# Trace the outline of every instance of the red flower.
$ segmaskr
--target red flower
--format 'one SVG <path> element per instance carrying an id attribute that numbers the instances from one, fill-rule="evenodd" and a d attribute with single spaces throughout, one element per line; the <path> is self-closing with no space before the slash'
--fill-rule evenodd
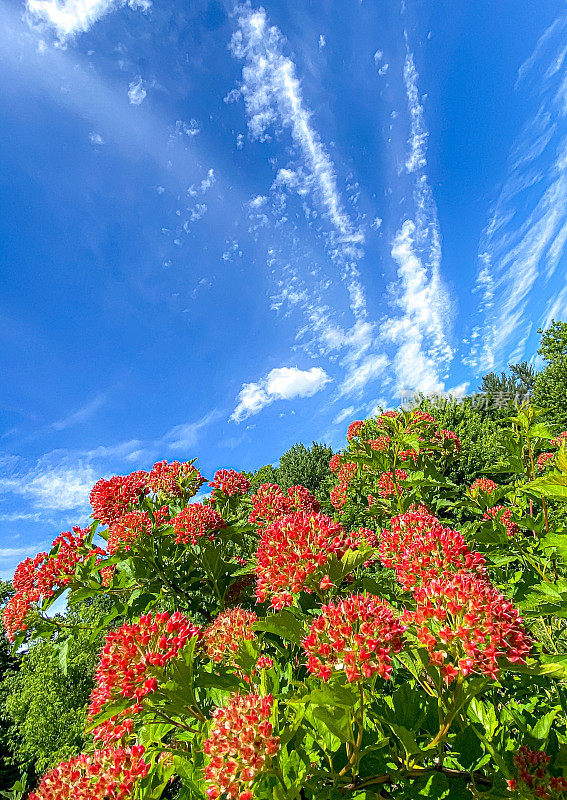
<path id="1" fill-rule="evenodd" d="M 331 603 L 322 607 L 320 616 L 315 619 L 311 626 L 309 635 L 303 640 L 302 645 L 308 657 L 308 670 L 326 681 L 334 671 L 344 671 L 349 682 L 370 678 L 376 673 L 385 680 L 390 677 L 392 669 L 391 656 L 401 650 L 403 627 L 395 617 L 392 610 L 385 601 L 369 595 L 353 595 L 336 604 Z"/>
<path id="2" fill-rule="evenodd" d="M 567 796 L 567 781 L 563 776 L 558 777 L 551 775 L 549 771 L 550 757 L 544 752 L 532 750 L 526 746 L 521 746 L 513 760 L 517 770 L 517 777 L 508 781 L 508 786 L 511 792 L 518 792 L 518 796 L 522 798 L 543 798 L 547 800 L 565 800 Z"/>
<path id="3" fill-rule="evenodd" d="M 424 585 L 434 579 L 453 571 L 465 570 L 484 575 L 485 558 L 480 554 L 469 550 L 461 533 L 449 528 L 444 528 L 436 518 L 423 509 L 417 509 L 391 519 L 391 530 L 383 529 L 378 554 L 385 567 L 394 568 L 397 579 L 405 589 L 411 589 L 417 585 Z"/>
<path id="4" fill-rule="evenodd" d="M 122 549 L 126 551 L 131 549 L 130 545 L 141 535 L 150 535 L 152 525 L 150 517 L 144 511 L 133 511 L 127 513 L 110 525 L 107 546 L 108 553 L 112 555 Z"/>
<path id="5" fill-rule="evenodd" d="M 109 704 L 127 698 L 135 701 L 134 705 L 98 725 L 93 732 L 93 737 L 106 745 L 130 733 L 133 726 L 132 716 L 140 711 L 142 699 L 157 689 L 165 666 L 171 660 L 176 658 L 191 638 L 200 636 L 200 628 L 180 613 L 176 612 L 170 616 L 167 612 L 143 615 L 136 623 L 125 623 L 119 628 L 107 634 L 95 676 L 95 686 L 91 694 L 87 718 L 91 721 Z"/>
<path id="6" fill-rule="evenodd" d="M 334 473 L 337 473 L 340 468 L 341 462 L 341 453 L 336 453 L 338 454 L 334 454 L 330 460 L 329 465 L 330 470 Z"/>
<path id="7" fill-rule="evenodd" d="M 364 420 L 358 420 L 350 423 L 347 430 L 347 438 L 349 441 L 354 438 L 358 436 L 359 432 L 364 425 Z"/>
<path id="8" fill-rule="evenodd" d="M 505 526 L 508 536 L 512 537 L 520 532 L 519 526 L 511 519 L 512 510 L 500 505 L 487 509 L 482 520 L 492 520 L 495 522 L 499 522 Z"/>
<path id="9" fill-rule="evenodd" d="M 214 479 L 209 485 L 214 489 L 216 489 L 228 496 L 243 495 L 249 491 L 250 487 L 250 482 L 243 473 L 234 470 L 220 469 L 214 474 Z"/>
<path id="10" fill-rule="evenodd" d="M 462 446 L 459 438 L 455 432 L 443 429 L 435 433 L 435 439 L 439 441 L 445 449 L 453 450 L 458 453 L 462 450 Z"/>
<path id="11" fill-rule="evenodd" d="M 389 436 L 380 436 L 380 437 L 367 441 L 371 448 L 379 452 L 385 451 L 389 446 L 391 441 Z"/>
<path id="12" fill-rule="evenodd" d="M 155 494 L 161 494 L 172 497 L 181 497 L 188 498 L 196 494 L 199 488 L 205 481 L 200 472 L 189 462 L 180 462 L 176 461 L 169 463 L 164 459 L 154 465 L 147 478 L 147 489 Z"/>
<path id="13" fill-rule="evenodd" d="M 256 777 L 269 767 L 271 757 L 280 749 L 279 737 L 273 735 L 273 726 L 269 720 L 273 704 L 272 695 L 262 696 L 255 694 L 233 694 L 226 705 L 215 710 L 212 715 L 213 719 L 211 730 L 203 745 L 203 751 L 210 759 L 205 771 L 205 779 L 208 786 L 206 793 L 209 800 L 220 798 L 239 798 L 239 800 L 250 800 L 253 796 L 249 788 Z"/>
<path id="14" fill-rule="evenodd" d="M 44 552 L 38 554 L 33 558 L 27 558 L 17 566 L 13 580 L 14 594 L 7 603 L 2 616 L 3 622 L 8 638 L 13 641 L 17 632 L 27 630 L 25 619 L 32 605 L 52 596 L 59 589 L 70 584 L 74 577 L 77 565 L 83 563 L 93 555 L 104 556 L 105 552 L 98 547 L 92 548 L 84 543 L 90 528 L 74 527 L 72 531 L 63 532 L 53 542 L 51 555 Z"/>
<path id="15" fill-rule="evenodd" d="M 194 504 L 189 504 L 176 516 L 171 519 L 171 525 L 173 526 L 175 534 L 175 542 L 180 543 L 196 545 L 201 537 L 207 537 L 212 542 L 215 532 L 227 526 L 220 514 L 210 506 L 196 503 Z"/>
<path id="16" fill-rule="evenodd" d="M 415 634 L 419 643 L 428 651 L 431 664 L 438 666 L 446 682 L 450 684 L 459 673 L 465 676 L 471 673 L 479 673 L 497 679 L 499 672 L 498 660 L 503 657 L 514 663 L 523 663 L 530 650 L 530 643 L 517 610 L 487 579 L 470 572 L 457 572 L 439 577 L 414 590 L 414 595 L 417 605 L 416 611 L 405 613 L 404 621 L 415 627 Z"/>
<path id="17" fill-rule="evenodd" d="M 476 491 L 482 491 L 488 494 L 490 494 L 497 489 L 497 484 L 493 481 L 487 478 L 482 477 L 477 479 L 471 484 L 470 488 L 471 492 L 476 493 Z"/>
<path id="18" fill-rule="evenodd" d="M 555 454 L 551 452 L 542 453 L 538 456 L 536 464 L 539 471 L 543 471 L 548 464 L 550 462 L 554 460 Z"/>
<path id="19" fill-rule="evenodd" d="M 353 478 L 357 475 L 357 465 L 352 462 L 347 462 L 342 465 L 338 471 L 337 477 L 339 482 L 337 487 L 331 490 L 330 495 L 331 502 L 335 508 L 340 509 L 347 502 L 347 491 Z"/>
<path id="20" fill-rule="evenodd" d="M 239 650 L 244 641 L 256 639 L 256 637 L 252 627 L 258 618 L 254 612 L 246 611 L 240 607 L 235 607 L 220 613 L 210 625 L 204 629 L 202 636 L 202 643 L 208 657 L 216 662 L 234 663 L 234 656 Z"/>
<path id="21" fill-rule="evenodd" d="M 109 479 L 100 479 L 94 486 L 90 495 L 90 499 L 94 517 L 105 524 L 110 524 L 137 506 L 140 498 L 148 492 L 147 483 L 148 473 L 144 471 L 138 471 L 125 476 L 115 476 Z"/>
<path id="22" fill-rule="evenodd" d="M 396 493 L 395 483 L 398 485 L 398 490 L 400 493 L 404 490 L 399 486 L 399 482 L 408 479 L 408 474 L 405 470 L 401 469 L 399 470 L 395 470 L 395 479 L 393 474 L 391 471 L 382 473 L 379 478 L 378 483 L 378 494 L 382 497 L 390 497 Z"/>
<path id="23" fill-rule="evenodd" d="M 257 525 L 260 531 L 280 517 L 296 512 L 302 511 L 306 513 L 317 513 L 320 507 L 313 495 L 305 487 L 298 485 L 290 487 L 285 494 L 277 484 L 262 484 L 251 498 L 253 507 L 249 517 L 249 522 Z"/>
<path id="24" fill-rule="evenodd" d="M 563 442 L 567 440 L 567 431 L 563 431 L 563 432 L 558 435 L 558 436 L 551 440 L 550 444 L 553 446 L 560 447 Z"/>
<path id="25" fill-rule="evenodd" d="M 302 512 L 297 512 L 276 520 L 262 532 L 256 553 L 257 564 L 255 572 L 257 577 L 256 596 L 258 601 L 263 602 L 269 598 L 274 609 L 292 605 L 293 595 L 306 589 L 311 590 L 317 586 L 326 571 L 326 565 L 333 554 L 340 558 L 347 550 L 356 546 L 353 539 L 347 535 L 341 525 L 324 515 L 318 514 L 309 515 Z"/>
<path id="26" fill-rule="evenodd" d="M 97 750 L 92 753 L 80 755 L 67 762 L 62 762 L 43 776 L 36 791 L 30 793 L 29 800 L 125 800 L 133 796 L 137 782 L 148 774 L 149 766 L 143 759 L 144 746 L 138 745 L 128 749 L 124 748 Z"/>

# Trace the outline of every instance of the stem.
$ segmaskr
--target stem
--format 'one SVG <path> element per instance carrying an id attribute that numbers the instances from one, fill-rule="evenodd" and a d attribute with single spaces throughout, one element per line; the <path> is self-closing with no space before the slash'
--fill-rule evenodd
<path id="1" fill-rule="evenodd" d="M 362 682 L 359 682 L 360 712 L 357 722 L 358 726 L 358 735 L 351 752 L 347 763 L 339 773 L 340 778 L 350 769 L 355 769 L 357 765 L 364 732 L 364 692 Z M 347 756 L 349 754 L 347 748 Z"/>

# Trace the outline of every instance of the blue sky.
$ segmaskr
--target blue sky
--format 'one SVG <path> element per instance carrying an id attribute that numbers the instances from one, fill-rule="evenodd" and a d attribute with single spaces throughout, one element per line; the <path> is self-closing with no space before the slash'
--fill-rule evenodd
<path id="1" fill-rule="evenodd" d="M 0 0 L 0 199 L 1 339 L 4 377 L 1 396 L 0 575 L 7 578 L 20 558 L 48 545 L 59 531 L 87 519 L 89 487 L 101 476 L 150 467 L 155 460 L 195 457 L 208 477 L 220 466 L 252 469 L 274 461 L 294 442 L 318 440 L 340 447 L 347 423 L 414 390 L 460 394 L 477 388 L 480 375 L 535 353 L 538 327 L 567 316 L 567 8 L 560 0 L 519 3 L 515 0 L 416 0 L 252 3 L 83 0 Z"/>

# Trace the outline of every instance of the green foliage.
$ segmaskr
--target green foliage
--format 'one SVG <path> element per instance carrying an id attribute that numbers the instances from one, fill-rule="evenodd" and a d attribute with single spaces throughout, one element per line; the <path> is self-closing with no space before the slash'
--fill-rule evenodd
<path id="1" fill-rule="evenodd" d="M 22 771 L 31 775 L 40 775 L 49 767 L 80 752 L 86 741 L 85 733 L 86 705 L 93 686 L 93 677 L 103 634 L 97 629 L 110 606 L 105 597 L 95 602 L 84 603 L 69 613 L 65 621 L 73 632 L 71 638 L 65 631 L 47 640 L 34 642 L 22 656 L 18 670 L 7 672 L 0 685 L 0 694 L 3 699 L 5 717 L 8 725 L 7 735 L 10 741 L 11 761 Z"/>
<path id="2" fill-rule="evenodd" d="M 565 428 L 567 424 L 567 323 L 553 321 L 549 329 L 542 332 L 541 346 L 538 352 L 547 363 L 544 369 L 537 375 L 533 396 L 536 404 L 546 410 L 548 420 L 561 428 Z"/>
<path id="3" fill-rule="evenodd" d="M 324 444 L 313 442 L 312 447 L 308 448 L 302 444 L 296 444 L 282 455 L 276 472 L 277 482 L 284 490 L 295 485 L 303 485 L 317 497 L 324 495 L 324 485 L 331 475 L 329 467 L 329 461 L 333 454 L 333 450 Z"/>

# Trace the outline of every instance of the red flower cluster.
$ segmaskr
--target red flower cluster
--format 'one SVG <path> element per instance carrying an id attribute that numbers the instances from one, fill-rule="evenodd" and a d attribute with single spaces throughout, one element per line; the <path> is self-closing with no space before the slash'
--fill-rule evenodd
<path id="1" fill-rule="evenodd" d="M 382 427 L 386 426 L 389 419 L 396 419 L 399 417 L 399 413 L 393 410 L 391 410 L 382 413 L 376 420 L 376 424 L 378 427 Z"/>
<path id="2" fill-rule="evenodd" d="M 395 470 L 395 477 L 393 472 L 389 471 L 381 474 L 378 481 L 378 494 L 382 497 L 389 497 L 396 494 L 395 484 L 398 484 L 398 490 L 400 493 L 404 490 L 399 486 L 399 482 L 408 479 L 408 474 L 405 470 L 401 469 L 399 470 Z"/>
<path id="3" fill-rule="evenodd" d="M 209 484 L 212 488 L 220 491 L 229 497 L 237 495 L 244 495 L 249 491 L 251 483 L 242 472 L 238 472 L 232 469 L 220 469 L 215 473 L 213 481 Z"/>
<path id="4" fill-rule="evenodd" d="M 331 490 L 330 494 L 330 498 L 332 505 L 339 510 L 346 502 L 348 489 L 353 479 L 357 474 L 357 465 L 352 462 L 345 462 L 340 468 L 337 473 L 338 485 Z"/>
<path id="5" fill-rule="evenodd" d="M 407 590 L 412 589 L 417 585 L 424 585 L 441 576 L 464 570 L 474 572 L 478 575 L 484 575 L 485 558 L 479 553 L 469 550 L 461 533 L 443 526 L 435 517 L 422 509 L 417 509 L 391 519 L 391 530 L 386 529 L 382 531 L 379 549 L 379 557 L 385 567 L 394 568 L 397 580 Z"/>
<path id="6" fill-rule="evenodd" d="M 83 754 L 66 762 L 61 763 L 44 775 L 35 791 L 29 795 L 29 800 L 125 800 L 133 796 L 136 783 L 148 774 L 149 766 L 143 759 L 144 746 L 138 745 L 128 749 L 123 748 L 99 750 L 88 754 Z"/>
<path id="7" fill-rule="evenodd" d="M 429 413 L 417 410 L 419 411 L 412 412 L 410 421 L 406 429 L 408 431 L 416 427 L 427 427 L 435 424 L 435 420 L 433 416 Z"/>
<path id="8" fill-rule="evenodd" d="M 519 526 L 511 519 L 512 510 L 500 505 L 487 509 L 482 520 L 491 520 L 502 523 L 505 526 L 508 536 L 512 537 L 520 532 Z"/>
<path id="9" fill-rule="evenodd" d="M 486 478 L 482 477 L 477 479 L 472 483 L 470 487 L 470 491 L 474 493 L 481 491 L 490 494 L 497 489 L 497 485 L 493 480 Z"/>
<path id="10" fill-rule="evenodd" d="M 2 619 L 8 637 L 12 642 L 18 632 L 26 630 L 25 618 L 32 604 L 52 596 L 56 590 L 68 585 L 74 577 L 76 566 L 93 555 L 104 556 L 104 551 L 97 547 L 88 549 L 85 545 L 85 538 L 90 530 L 74 527 L 72 532 L 63 532 L 54 541 L 52 546 L 53 556 L 43 552 L 38 554 L 33 558 L 27 558 L 16 568 L 13 580 L 14 595 L 9 600 L 3 612 Z"/>
<path id="11" fill-rule="evenodd" d="M 347 430 L 347 438 L 349 441 L 354 438 L 357 437 L 361 429 L 364 425 L 364 420 L 358 420 L 350 423 Z"/>
<path id="12" fill-rule="evenodd" d="M 106 524 L 110 524 L 134 508 L 138 503 L 141 496 L 147 494 L 147 485 L 148 473 L 144 471 L 137 471 L 125 476 L 115 476 L 109 479 L 100 479 L 94 486 L 90 495 L 90 502 L 93 509 L 93 517 Z"/>
<path id="13" fill-rule="evenodd" d="M 233 657 L 238 651 L 244 641 L 256 638 L 252 627 L 258 618 L 256 614 L 238 607 L 234 607 L 220 613 L 210 625 L 203 630 L 202 643 L 208 657 L 215 662 L 233 663 Z"/>
<path id="14" fill-rule="evenodd" d="M 257 565 L 255 570 L 257 579 L 256 594 L 258 602 L 263 602 L 270 597 L 272 607 L 279 609 L 292 604 L 293 595 L 305 589 L 310 590 L 318 584 L 325 565 L 334 553 L 340 558 L 348 549 L 357 548 L 354 539 L 346 534 L 342 526 L 323 514 L 310 515 L 303 512 L 297 512 L 278 519 L 263 531 L 256 552 Z"/>
<path id="15" fill-rule="evenodd" d="M 320 616 L 312 622 L 309 635 L 303 640 L 302 645 L 308 657 L 308 670 L 326 682 L 334 671 L 344 671 L 349 682 L 371 677 L 376 673 L 384 679 L 389 679 L 392 669 L 391 656 L 401 650 L 403 627 L 393 614 L 392 610 L 385 601 L 370 595 L 353 595 L 336 604 L 331 603 L 322 607 Z"/>
<path id="16" fill-rule="evenodd" d="M 524 663 L 531 647 L 517 610 L 487 579 L 470 572 L 458 572 L 437 578 L 414 590 L 417 610 L 405 614 L 404 621 L 415 626 L 418 642 L 428 650 L 430 663 L 438 667 L 448 685 L 460 674 L 478 673 L 497 679 L 499 671 L 498 659 L 505 658 L 512 662 Z"/>
<path id="17" fill-rule="evenodd" d="M 329 467 L 332 472 L 336 474 L 340 468 L 341 464 L 341 454 L 337 453 L 332 456 L 329 462 Z"/>
<path id="18" fill-rule="evenodd" d="M 206 791 L 207 800 L 216 800 L 221 797 L 242 800 L 252 800 L 253 796 L 250 787 L 255 778 L 268 766 L 270 758 L 280 749 L 279 737 L 273 735 L 273 727 L 269 720 L 273 704 L 272 695 L 262 696 L 255 694 L 233 694 L 227 705 L 216 709 L 213 713 L 213 722 L 209 737 L 204 741 L 203 750 L 210 760 L 205 770 L 205 779 L 209 785 Z"/>
<path id="19" fill-rule="evenodd" d="M 251 498 L 253 507 L 249 517 L 249 522 L 257 525 L 260 531 L 282 516 L 297 512 L 317 513 L 320 507 L 313 495 L 304 487 L 299 485 L 290 487 L 285 494 L 277 484 L 262 484 Z"/>
<path id="20" fill-rule="evenodd" d="M 368 443 L 372 449 L 379 452 L 383 452 L 389 448 L 391 440 L 389 436 L 381 436 L 379 437 L 368 441 Z"/>
<path id="21" fill-rule="evenodd" d="M 147 478 L 147 489 L 155 494 L 162 494 L 172 497 L 191 497 L 196 493 L 205 480 L 197 469 L 189 462 L 180 462 L 176 461 L 169 463 L 164 459 L 154 465 Z"/>
<path id="22" fill-rule="evenodd" d="M 551 462 L 555 458 L 555 454 L 551 452 L 546 452 L 540 454 L 537 459 L 536 466 L 539 471 L 543 471 L 548 463 Z"/>
<path id="23" fill-rule="evenodd" d="M 566 441 L 567 439 L 567 431 L 563 431 L 563 432 L 558 435 L 558 436 L 551 440 L 550 444 L 553 446 L 560 447 L 562 443 Z"/>
<path id="24" fill-rule="evenodd" d="M 209 505 L 196 503 L 188 505 L 176 516 L 171 519 L 175 534 L 175 542 L 196 545 L 201 537 L 206 537 L 212 541 L 216 531 L 226 527 L 226 523 L 218 512 Z"/>
<path id="25" fill-rule="evenodd" d="M 435 437 L 444 447 L 448 447 L 458 453 L 463 448 L 459 438 L 455 432 L 446 429 L 442 429 L 435 433 Z"/>
<path id="26" fill-rule="evenodd" d="M 130 551 L 130 546 L 139 536 L 146 535 L 150 535 L 152 526 L 151 520 L 147 513 L 142 511 L 132 511 L 125 514 L 110 525 L 107 546 L 108 553 L 113 555 L 120 550 Z"/>
<path id="27" fill-rule="evenodd" d="M 165 612 L 144 615 L 135 623 L 127 623 L 107 634 L 95 676 L 95 686 L 91 694 L 87 718 L 91 721 L 110 703 L 128 698 L 136 701 L 134 705 L 98 725 L 93 732 L 93 737 L 106 745 L 119 740 L 131 732 L 133 725 L 132 716 L 141 710 L 140 700 L 158 688 L 158 681 L 167 662 L 177 657 L 191 638 L 200 636 L 200 629 L 178 611 L 171 615 Z"/>
<path id="28" fill-rule="evenodd" d="M 563 776 L 555 777 L 549 773 L 550 757 L 544 752 L 532 750 L 526 746 L 521 746 L 513 760 L 517 770 L 517 777 L 508 781 L 509 791 L 516 792 L 523 798 L 527 796 L 544 800 L 565 800 L 567 796 L 567 781 Z"/>

